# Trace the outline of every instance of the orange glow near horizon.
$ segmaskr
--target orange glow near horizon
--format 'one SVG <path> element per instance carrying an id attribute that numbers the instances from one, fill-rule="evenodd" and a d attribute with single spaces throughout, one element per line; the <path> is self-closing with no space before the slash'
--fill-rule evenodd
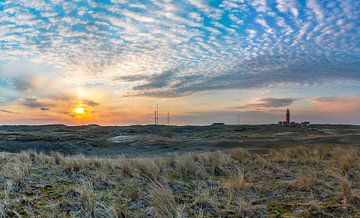
<path id="1" fill-rule="evenodd" d="M 75 107 L 72 111 L 71 113 L 78 119 L 82 119 L 87 118 L 91 116 L 90 111 L 85 108 L 86 107 L 82 105 L 78 105 L 80 106 Z"/>

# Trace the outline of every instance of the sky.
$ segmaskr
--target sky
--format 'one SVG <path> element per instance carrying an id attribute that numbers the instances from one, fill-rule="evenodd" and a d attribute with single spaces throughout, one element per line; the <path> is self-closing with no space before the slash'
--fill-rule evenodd
<path id="1" fill-rule="evenodd" d="M 360 124 L 360 0 L 354 0 L 146 0 L 142 1 L 122 0 L 0 0 L 0 124 L 56 124 L 78 125 L 87 124 L 113 125 L 150 124 L 154 122 L 154 109 L 159 104 L 159 123 L 164 125 L 170 112 L 170 124 L 184 125 L 188 124 L 203 125 L 219 122 L 230 124 L 242 123 L 247 124 L 275 123 L 280 120 L 284 120 L 286 108 L 290 108 L 293 120 L 299 122 Z"/>

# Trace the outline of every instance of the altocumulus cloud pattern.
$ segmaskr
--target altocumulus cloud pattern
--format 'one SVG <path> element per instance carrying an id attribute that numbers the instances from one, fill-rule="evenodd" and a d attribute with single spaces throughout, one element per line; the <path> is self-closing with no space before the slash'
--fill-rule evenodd
<path id="1" fill-rule="evenodd" d="M 167 0 L 131 1 L 123 0 L 85 1 L 41 0 L 0 0 L 0 69 L 1 83 L 7 83 L 20 90 L 28 88 L 26 82 L 12 74 L 14 64 L 21 59 L 43 64 L 44 73 L 57 73 L 70 77 L 72 82 L 79 84 L 99 83 L 123 86 L 127 95 L 172 97 L 192 94 L 199 91 L 229 89 L 248 89 L 290 83 L 307 85 L 332 80 L 345 80 L 356 81 L 360 80 L 360 38 L 359 29 L 360 2 L 356 0 L 278 0 L 274 1 L 258 0 L 249 1 L 241 0 L 214 0 L 210 1 L 194 0 L 171 1 Z"/>

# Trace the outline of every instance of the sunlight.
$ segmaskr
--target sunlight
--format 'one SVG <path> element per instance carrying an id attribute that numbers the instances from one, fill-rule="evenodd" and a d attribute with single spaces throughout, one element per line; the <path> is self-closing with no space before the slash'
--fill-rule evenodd
<path id="1" fill-rule="evenodd" d="M 89 112 L 84 106 L 81 105 L 76 107 L 72 110 L 72 114 L 78 119 L 82 119 L 88 117 L 90 115 Z"/>
<path id="2" fill-rule="evenodd" d="M 74 112 L 77 114 L 81 115 L 85 114 L 85 108 L 82 107 L 78 107 L 74 109 Z"/>

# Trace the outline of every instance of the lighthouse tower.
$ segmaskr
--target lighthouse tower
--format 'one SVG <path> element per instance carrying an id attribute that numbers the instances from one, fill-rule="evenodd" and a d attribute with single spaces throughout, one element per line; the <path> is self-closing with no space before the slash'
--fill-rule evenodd
<path id="1" fill-rule="evenodd" d="M 286 114 L 286 124 L 289 125 L 290 125 L 290 111 L 291 110 L 287 109 Z"/>

